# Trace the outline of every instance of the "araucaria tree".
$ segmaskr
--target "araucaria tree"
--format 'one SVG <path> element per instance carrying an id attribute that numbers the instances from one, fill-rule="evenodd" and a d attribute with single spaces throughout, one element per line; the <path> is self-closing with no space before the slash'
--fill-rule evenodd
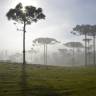
<path id="1" fill-rule="evenodd" d="M 9 20 L 13 20 L 17 22 L 18 23 L 24 24 L 23 25 L 23 31 L 22 29 L 23 33 L 23 67 L 24 67 L 26 63 L 25 58 L 25 37 L 26 29 L 26 25 L 29 25 L 34 22 L 36 23 L 37 21 L 41 19 L 45 19 L 45 15 L 43 13 L 42 8 L 37 8 L 33 6 L 24 6 L 26 7 L 22 6 L 22 3 L 19 3 L 19 5 L 18 3 L 14 9 L 10 9 L 6 15 L 8 19 Z"/>
<path id="2" fill-rule="evenodd" d="M 96 30 L 96 25 L 77 25 L 74 29 L 73 27 L 73 31 L 80 33 L 81 35 L 85 35 L 85 40 L 87 39 L 87 36 L 93 36 L 93 47 L 94 51 L 93 54 L 93 58 L 94 60 L 93 61 L 95 66 L 96 61 L 95 60 L 96 56 L 94 55 L 96 54 L 95 52 L 96 48 L 95 50 L 95 44 Z M 87 41 L 85 41 L 85 60 L 85 65 L 87 65 L 87 53 L 86 55 L 87 51 Z"/>
<path id="3" fill-rule="evenodd" d="M 47 64 L 47 48 L 49 47 L 47 47 L 49 44 L 54 45 L 52 44 L 61 43 L 56 40 L 57 39 L 51 38 L 46 38 L 40 37 L 42 38 L 38 38 L 34 40 L 33 39 L 33 43 L 38 44 L 40 44 L 44 45 L 44 64 Z"/>
<path id="4" fill-rule="evenodd" d="M 74 30 L 72 31 L 77 32 L 81 35 L 85 35 L 85 39 L 87 39 L 87 37 L 90 31 L 90 25 L 78 25 L 72 29 Z M 87 66 L 87 42 L 85 40 L 85 66 Z"/>
<path id="5" fill-rule="evenodd" d="M 88 35 L 93 37 L 93 60 L 94 58 L 93 62 L 94 66 L 96 63 L 95 58 L 96 58 L 95 54 L 96 55 L 95 49 L 96 51 L 95 47 L 96 48 L 95 40 L 96 36 L 96 25 L 90 25 L 90 33 Z"/>
<path id="6" fill-rule="evenodd" d="M 63 44 L 67 47 L 72 48 L 73 54 L 72 62 L 73 61 L 72 63 L 75 64 L 75 49 L 82 48 L 83 48 L 83 44 L 80 42 L 70 42 Z"/>

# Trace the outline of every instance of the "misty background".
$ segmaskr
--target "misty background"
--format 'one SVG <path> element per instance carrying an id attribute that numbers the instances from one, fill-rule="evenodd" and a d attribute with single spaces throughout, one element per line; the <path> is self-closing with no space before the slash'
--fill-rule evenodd
<path id="1" fill-rule="evenodd" d="M 74 27 L 78 24 L 96 24 L 96 12 L 95 8 L 96 4 L 96 0 L 0 0 L 0 60 L 3 61 L 18 62 L 18 63 L 22 62 L 22 42 L 23 35 L 22 37 L 23 32 L 21 31 L 17 31 L 17 27 L 18 28 L 22 30 L 23 26 L 19 24 L 15 24 L 14 26 L 14 21 L 9 22 L 6 17 L 6 14 L 10 8 L 14 8 L 20 1 L 23 5 L 32 5 L 38 7 L 42 7 L 43 10 L 46 15 L 46 19 L 44 20 L 42 20 L 36 23 L 30 24 L 32 25 L 27 26 L 26 39 L 26 59 L 27 63 L 38 64 L 44 64 L 44 58 L 43 53 L 44 55 L 43 49 L 43 45 L 34 45 L 33 47 L 33 40 L 40 37 L 47 37 L 54 38 L 60 42 L 60 43 L 52 45 L 48 45 L 47 56 L 48 60 L 47 61 L 48 64 L 59 65 L 65 65 L 69 66 L 73 64 L 73 63 L 78 66 L 80 63 L 80 65 L 84 65 L 84 48 L 78 49 L 79 48 L 75 48 L 75 53 L 74 58 L 73 59 L 73 52 L 71 47 L 70 49 L 63 44 L 69 42 L 73 41 L 80 42 L 84 45 L 84 41 L 82 41 L 83 37 L 84 36 L 76 36 L 70 33 L 71 32 L 73 27 Z M 92 50 L 93 49 L 89 50 L 92 51 Z M 75 58 L 75 60 L 72 60 L 74 59 Z"/>

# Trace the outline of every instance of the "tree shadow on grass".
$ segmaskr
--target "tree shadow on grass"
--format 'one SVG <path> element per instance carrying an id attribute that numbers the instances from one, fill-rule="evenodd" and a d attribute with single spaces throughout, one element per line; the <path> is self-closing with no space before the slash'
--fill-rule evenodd
<path id="1" fill-rule="evenodd" d="M 28 96 L 68 96 L 73 95 L 69 92 L 60 92 L 55 90 L 51 88 L 49 88 L 46 86 L 40 85 L 42 86 L 35 86 L 29 89 L 28 89 L 27 93 L 28 91 Z"/>

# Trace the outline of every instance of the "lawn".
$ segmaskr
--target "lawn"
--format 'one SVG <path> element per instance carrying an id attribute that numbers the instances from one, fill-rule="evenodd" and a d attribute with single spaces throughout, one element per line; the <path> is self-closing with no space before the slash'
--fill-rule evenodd
<path id="1" fill-rule="evenodd" d="M 21 71 L 22 67 L 21 64 L 8 64 L 0 63 L 0 96 L 35 96 L 96 96 L 96 67 L 63 67 L 49 66 L 35 65 L 29 65 L 29 63 L 26 67 L 26 79 L 27 77 L 26 84 L 26 91 L 22 90 L 22 80 L 21 76 L 22 70 Z M 25 95 L 26 94 L 28 95 Z"/>

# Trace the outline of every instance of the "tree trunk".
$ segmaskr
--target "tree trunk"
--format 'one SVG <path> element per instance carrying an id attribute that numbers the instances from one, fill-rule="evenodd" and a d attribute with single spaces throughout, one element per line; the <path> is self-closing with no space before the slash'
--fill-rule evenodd
<path id="1" fill-rule="evenodd" d="M 33 54 L 31 54 L 31 64 L 33 61 Z"/>
<path id="2" fill-rule="evenodd" d="M 26 62 L 25 61 L 25 34 L 26 30 L 25 29 L 26 25 L 24 21 L 24 25 L 23 34 L 23 65 L 24 67 Z"/>
<path id="3" fill-rule="evenodd" d="M 85 66 L 87 66 L 87 44 L 86 40 L 87 38 L 87 34 L 85 32 Z"/>
<path id="4" fill-rule="evenodd" d="M 46 64 L 46 60 L 45 49 L 45 42 L 44 44 L 44 66 Z"/>
<path id="5" fill-rule="evenodd" d="M 90 41 L 88 39 L 88 65 L 90 65 L 90 48 L 89 50 L 90 45 Z"/>
<path id="6" fill-rule="evenodd" d="M 24 65 L 26 65 L 25 56 L 25 34 L 26 30 L 25 29 L 26 25 L 24 21 L 24 23 L 23 36 L 23 59 L 22 72 L 22 77 L 21 75 L 22 82 L 21 80 L 22 88 L 22 92 L 23 96 L 27 96 L 27 94 L 26 89 L 27 85 L 26 82 L 27 84 L 26 79 L 26 69 L 25 71 L 26 66 Z"/>
<path id="7" fill-rule="evenodd" d="M 47 64 L 47 43 L 46 45 L 46 66 Z"/>
<path id="8" fill-rule="evenodd" d="M 75 48 L 73 44 L 73 55 L 72 66 L 76 65 L 75 64 Z"/>
<path id="9" fill-rule="evenodd" d="M 93 63 L 95 66 L 95 34 L 93 37 L 93 44 L 94 56 L 93 55 L 94 61 L 93 59 L 94 62 Z"/>

